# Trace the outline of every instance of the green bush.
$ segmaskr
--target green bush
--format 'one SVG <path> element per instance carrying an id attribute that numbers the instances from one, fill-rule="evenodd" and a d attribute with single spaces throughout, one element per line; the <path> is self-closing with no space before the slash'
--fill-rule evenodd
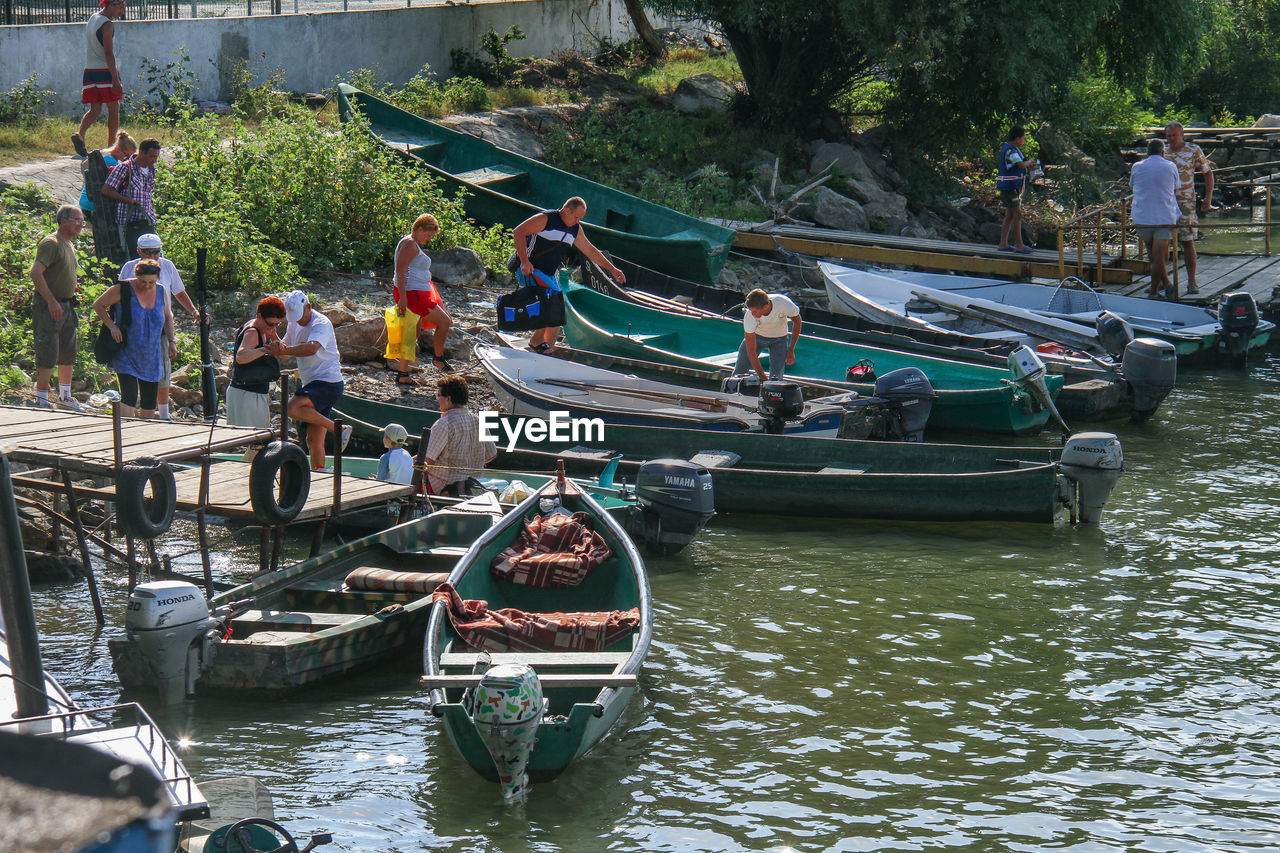
<path id="1" fill-rule="evenodd" d="M 508 52 L 509 42 L 526 39 L 526 35 L 518 25 L 512 24 L 505 33 L 499 34 L 490 26 L 480 38 L 481 49 L 490 56 L 490 60 L 484 60 L 472 51 L 461 49 L 451 50 L 452 69 L 458 77 L 471 77 L 491 85 L 507 85 L 515 71 L 519 66 L 519 61 Z"/>
<path id="2" fill-rule="evenodd" d="M 22 82 L 6 93 L 0 95 L 0 123 L 28 126 L 35 124 L 42 118 L 44 106 L 54 95 L 52 91 L 40 89 L 36 86 L 37 76 L 34 72 Z"/>

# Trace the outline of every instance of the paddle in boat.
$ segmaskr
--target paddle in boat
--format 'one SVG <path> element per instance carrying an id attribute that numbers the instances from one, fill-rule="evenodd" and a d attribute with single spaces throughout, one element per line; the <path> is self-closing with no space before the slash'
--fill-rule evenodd
<path id="1" fill-rule="evenodd" d="M 506 800 L 524 798 L 529 784 L 554 780 L 612 729 L 637 689 L 637 677 L 651 644 L 653 612 L 644 561 L 626 533 L 592 497 L 563 476 L 559 475 L 477 540 L 435 593 L 423 649 L 424 685 L 429 691 L 430 707 L 463 760 L 484 777 L 499 783 Z"/>

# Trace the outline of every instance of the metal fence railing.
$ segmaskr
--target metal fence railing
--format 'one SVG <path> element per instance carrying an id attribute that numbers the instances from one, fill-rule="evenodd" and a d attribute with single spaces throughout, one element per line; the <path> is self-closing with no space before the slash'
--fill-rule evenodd
<path id="1" fill-rule="evenodd" d="M 445 4 L 447 0 L 129 0 L 125 20 L 157 20 L 187 18 L 232 17 L 399 8 Z M 84 22 L 98 9 L 96 0 L 0 0 L 0 25 L 17 25 Z"/>

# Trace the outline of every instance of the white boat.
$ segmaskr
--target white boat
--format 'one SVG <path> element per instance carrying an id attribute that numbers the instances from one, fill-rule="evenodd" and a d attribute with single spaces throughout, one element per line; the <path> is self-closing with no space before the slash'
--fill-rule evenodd
<path id="1" fill-rule="evenodd" d="M 1097 338 L 1096 322 L 1102 312 L 1110 312 L 1129 323 L 1135 334 L 1169 341 L 1181 357 L 1216 348 L 1221 330 L 1218 315 L 1204 308 L 1180 303 L 1102 293 L 1075 282 L 1078 286 L 1014 283 L 963 276 L 905 271 L 859 270 L 820 261 L 831 310 L 907 327 L 914 326 L 1017 339 L 1033 344 L 1050 341 L 1095 352 L 1105 351 Z M 1250 333 L 1250 346 L 1265 344 L 1275 325 L 1261 320 Z"/>
<path id="2" fill-rule="evenodd" d="M 569 418 L 599 418 L 603 423 L 700 429 L 733 432 L 762 431 L 765 427 L 758 397 L 681 386 L 567 361 L 510 347 L 476 346 L 475 353 L 492 382 L 494 393 L 507 413 L 547 419 L 555 412 L 565 412 Z M 783 434 L 816 437 L 837 437 L 846 410 L 838 403 L 806 402 L 798 415 L 783 425 Z"/>

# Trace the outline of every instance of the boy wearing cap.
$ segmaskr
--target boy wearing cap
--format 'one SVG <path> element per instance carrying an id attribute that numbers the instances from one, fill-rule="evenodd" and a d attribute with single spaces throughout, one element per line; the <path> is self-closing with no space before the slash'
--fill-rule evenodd
<path id="1" fill-rule="evenodd" d="M 328 416 L 343 391 L 340 357 L 332 324 L 325 315 L 312 309 L 306 296 L 301 290 L 294 290 L 283 299 L 288 326 L 279 355 L 296 357 L 301 386 L 289 402 L 288 413 L 291 418 L 322 429 L 307 429 L 307 442 L 313 468 L 319 470 L 325 467 L 324 437 L 326 432 L 333 432 L 335 424 Z M 346 447 L 352 428 L 344 425 L 339 441 L 342 450 Z"/>
<path id="2" fill-rule="evenodd" d="M 103 104 L 107 105 L 108 145 L 116 140 L 119 123 L 119 105 L 122 98 L 122 88 L 114 52 L 114 21 L 123 18 L 126 6 L 125 0 L 99 0 L 100 10 L 90 17 L 87 27 L 87 56 L 82 78 L 82 102 L 88 106 L 77 131 L 70 138 L 78 156 L 88 157 L 88 150 L 85 140 L 88 130 L 101 114 Z"/>
<path id="3" fill-rule="evenodd" d="M 383 429 L 383 443 L 387 451 L 380 458 L 376 479 L 381 481 L 402 484 L 411 484 L 413 475 L 413 458 L 403 446 L 408 440 L 407 429 L 398 423 L 390 423 Z"/>

